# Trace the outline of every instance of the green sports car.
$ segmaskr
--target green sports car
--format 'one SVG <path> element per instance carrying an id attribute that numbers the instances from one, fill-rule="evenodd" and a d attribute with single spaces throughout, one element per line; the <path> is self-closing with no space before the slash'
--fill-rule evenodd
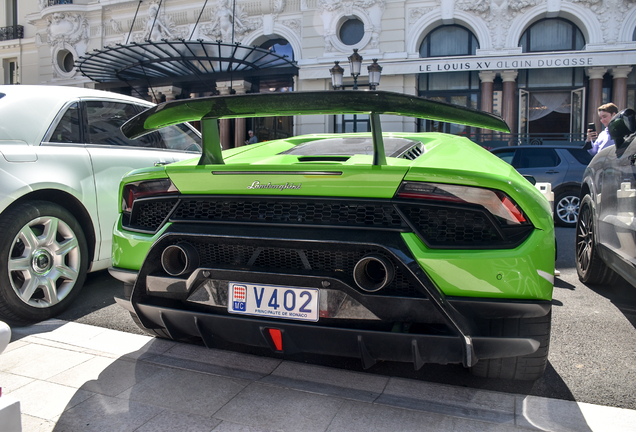
<path id="1" fill-rule="evenodd" d="M 550 205 L 543 195 L 509 165 L 466 138 L 440 133 L 381 132 L 381 114 L 431 119 L 508 132 L 507 124 L 491 114 L 402 94 L 377 91 L 335 91 L 235 95 L 173 101 L 149 109 L 121 126 L 126 137 L 135 138 L 169 125 L 201 120 L 204 152 L 198 159 L 133 171 L 123 178 L 120 188 L 120 218 L 114 229 L 111 275 L 125 282 L 124 298 L 118 299 L 143 329 L 156 336 L 181 340 L 200 338 L 209 348 L 221 341 L 268 348 L 279 354 L 314 353 L 360 358 L 365 369 L 380 361 L 412 362 L 417 370 L 427 363 L 460 363 L 482 377 L 533 380 L 541 376 L 546 366 L 550 334 L 555 251 L 554 231 Z M 217 119 L 290 115 L 343 114 L 369 114 L 371 133 L 313 134 L 255 144 L 222 151 Z"/>

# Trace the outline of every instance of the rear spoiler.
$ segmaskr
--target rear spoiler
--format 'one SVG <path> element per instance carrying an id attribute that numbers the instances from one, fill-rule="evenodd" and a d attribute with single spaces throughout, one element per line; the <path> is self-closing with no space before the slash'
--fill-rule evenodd
<path id="1" fill-rule="evenodd" d="M 203 150 L 199 165 L 216 164 L 223 164 L 217 119 L 305 115 L 369 114 L 374 145 L 374 165 L 385 165 L 386 161 L 379 117 L 382 114 L 419 118 L 466 125 L 509 133 L 510 129 L 504 121 L 496 115 L 464 107 L 399 93 L 380 91 L 316 91 L 302 92 L 262 93 L 218 96 L 170 101 L 151 108 L 130 119 L 121 128 L 125 136 L 134 139 L 161 128 L 190 121 L 202 121 Z"/>

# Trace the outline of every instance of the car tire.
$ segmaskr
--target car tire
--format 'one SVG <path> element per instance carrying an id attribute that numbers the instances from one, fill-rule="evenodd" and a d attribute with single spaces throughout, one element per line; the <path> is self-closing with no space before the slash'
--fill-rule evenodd
<path id="1" fill-rule="evenodd" d="M 531 337 L 541 344 L 535 353 L 523 356 L 479 360 L 470 370 L 473 375 L 480 377 L 495 379 L 528 380 L 536 380 L 542 376 L 547 365 L 551 328 L 551 312 L 542 317 L 507 319 L 480 320 L 479 324 L 484 335 L 498 337 Z"/>
<path id="2" fill-rule="evenodd" d="M 0 318 L 11 324 L 22 325 L 38 322 L 55 316 L 67 308 L 78 294 L 85 280 L 89 262 L 87 245 L 82 228 L 69 211 L 55 204 L 45 201 L 33 201 L 20 204 L 4 212 L 0 217 L 0 231 L 3 235 L 0 245 Z"/>
<path id="3" fill-rule="evenodd" d="M 554 219 L 557 225 L 565 227 L 570 227 L 574 228 L 576 226 L 580 207 L 580 199 L 576 190 L 567 190 L 560 193 L 556 196 L 554 204 Z"/>
<path id="4" fill-rule="evenodd" d="M 575 258 L 577 273 L 580 281 L 586 284 L 593 284 L 606 285 L 611 284 L 617 280 L 617 274 L 604 263 L 598 254 L 595 236 L 594 216 L 591 196 L 586 194 L 581 203 L 581 208 L 576 230 Z"/>

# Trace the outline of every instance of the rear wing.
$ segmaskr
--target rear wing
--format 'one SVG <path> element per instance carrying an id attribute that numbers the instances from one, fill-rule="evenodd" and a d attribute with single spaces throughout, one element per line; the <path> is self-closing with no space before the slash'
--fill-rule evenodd
<path id="1" fill-rule="evenodd" d="M 454 123 L 510 133 L 509 126 L 499 117 L 492 114 L 460 106 L 425 99 L 420 97 L 398 93 L 379 91 L 317 91 L 312 92 L 257 93 L 250 94 L 218 96 L 170 101 L 151 108 L 132 118 L 122 126 L 122 132 L 128 137 L 134 139 L 161 128 L 190 121 L 201 121 L 202 129 L 203 150 L 199 165 L 216 164 L 223 164 L 217 119 L 236 118 L 307 115 L 366 114 L 370 116 L 374 148 L 373 165 L 386 165 L 386 160 L 379 116 L 385 114 L 419 118 Z"/>

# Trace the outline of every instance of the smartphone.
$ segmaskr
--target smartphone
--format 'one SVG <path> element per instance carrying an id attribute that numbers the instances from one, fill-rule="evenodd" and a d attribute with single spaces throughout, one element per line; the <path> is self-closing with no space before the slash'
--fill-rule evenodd
<path id="1" fill-rule="evenodd" d="M 589 130 L 591 129 L 592 131 L 596 131 L 596 127 L 595 123 L 588 123 L 587 128 Z"/>

